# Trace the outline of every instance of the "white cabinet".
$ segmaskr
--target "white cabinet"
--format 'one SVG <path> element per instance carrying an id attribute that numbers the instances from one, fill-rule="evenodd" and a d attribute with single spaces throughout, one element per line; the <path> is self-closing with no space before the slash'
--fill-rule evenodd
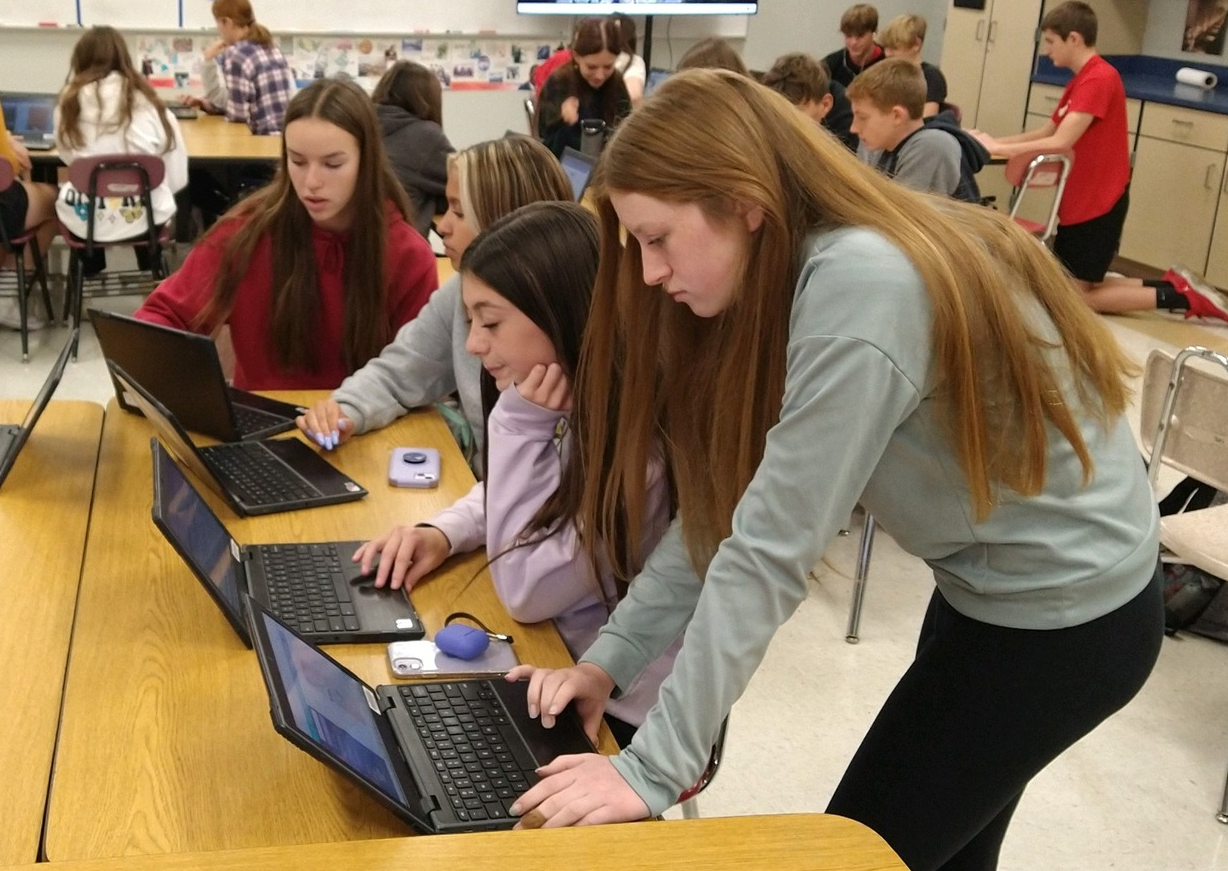
<path id="1" fill-rule="evenodd" d="M 1206 270 L 1206 279 L 1219 288 L 1228 289 L 1228 173 L 1225 173 L 1224 179 L 1221 185 L 1216 222 L 1211 241 Z"/>
<path id="2" fill-rule="evenodd" d="M 1065 87 L 1040 83 L 1032 83 L 1030 90 L 1027 108 L 1027 117 L 1024 129 L 1031 130 L 1040 127 L 1049 120 L 1056 108 Z M 1127 122 L 1128 132 L 1132 134 L 1137 132 L 1141 113 L 1142 101 L 1129 97 L 1126 102 Z"/>
<path id="3" fill-rule="evenodd" d="M 1123 257 L 1161 270 L 1177 262 L 1200 272 L 1207 271 L 1217 210 L 1220 205 L 1228 142 L 1228 116 L 1150 102 L 1144 106 L 1137 142 L 1130 193 L 1130 203 L 1119 253 Z"/>
<path id="4" fill-rule="evenodd" d="M 947 5 L 941 68 L 948 82 L 948 101 L 960 106 L 964 128 L 978 128 L 996 135 L 1007 135 L 1019 132 L 1023 125 L 1042 0 L 985 0 L 985 9 L 977 10 Z"/>

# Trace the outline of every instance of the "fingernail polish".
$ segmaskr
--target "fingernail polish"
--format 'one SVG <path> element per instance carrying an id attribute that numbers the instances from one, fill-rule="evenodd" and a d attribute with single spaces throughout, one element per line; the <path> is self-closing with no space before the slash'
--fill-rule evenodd
<path id="1" fill-rule="evenodd" d="M 331 434 L 331 439 L 334 444 L 339 444 L 340 440 L 340 436 L 338 430 L 334 429 Z"/>
<path id="2" fill-rule="evenodd" d="M 519 803 L 515 803 L 509 807 L 509 813 L 515 816 L 521 816 L 521 809 Z"/>

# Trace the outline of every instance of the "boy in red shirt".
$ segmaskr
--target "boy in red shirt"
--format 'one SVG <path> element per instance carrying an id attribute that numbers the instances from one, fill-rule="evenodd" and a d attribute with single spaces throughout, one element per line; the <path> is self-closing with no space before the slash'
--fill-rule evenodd
<path id="1" fill-rule="evenodd" d="M 1187 317 L 1212 317 L 1228 321 L 1228 300 L 1186 270 L 1170 269 L 1160 281 L 1105 275 L 1118 248 L 1128 206 L 1130 164 L 1124 88 L 1119 73 L 1096 52 L 1097 18 L 1090 6 L 1079 0 L 1069 0 L 1050 10 L 1041 21 L 1043 51 L 1055 65 L 1075 72 L 1049 121 L 1039 129 L 998 139 L 978 131 L 971 131 L 993 154 L 1009 156 L 1030 151 L 1073 149 L 1074 161 L 1059 208 L 1059 228 L 1052 247 L 1094 310 L 1105 313 L 1157 309 L 1184 310 Z"/>

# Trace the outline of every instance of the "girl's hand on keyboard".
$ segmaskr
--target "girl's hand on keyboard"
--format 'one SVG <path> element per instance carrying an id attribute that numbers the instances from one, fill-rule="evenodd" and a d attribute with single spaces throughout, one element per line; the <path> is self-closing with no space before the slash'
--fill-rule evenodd
<path id="1" fill-rule="evenodd" d="M 353 421 L 346 417 L 338 403 L 329 398 L 316 403 L 303 414 L 296 418 L 296 424 L 311 440 L 326 450 L 331 450 L 348 440 L 354 431 Z"/>
<path id="2" fill-rule="evenodd" d="M 375 571 L 374 587 L 380 588 L 390 585 L 393 590 L 403 587 L 408 591 L 426 574 L 439 566 L 450 555 L 451 547 L 447 537 L 438 529 L 428 526 L 398 526 L 386 535 L 368 542 L 359 547 L 353 558 L 355 562 L 361 562 L 363 575 L 370 573 L 377 556 L 382 554 L 379 564 Z"/>
<path id="3" fill-rule="evenodd" d="M 510 809 L 512 814 L 522 816 L 534 811 L 533 818 L 545 820 L 539 824 L 546 828 L 576 825 L 590 825 L 638 820 L 650 815 L 646 804 L 614 767 L 609 758 L 596 754 L 562 755 L 538 770 L 541 780 L 517 800 Z M 515 828 L 527 828 L 521 822 Z"/>
<path id="4" fill-rule="evenodd" d="M 590 740 L 595 744 L 605 707 L 615 686 L 614 680 L 608 673 L 593 663 L 584 662 L 570 668 L 558 669 L 539 668 L 529 665 L 521 665 L 509 671 L 506 677 L 509 681 L 529 679 L 527 694 L 528 710 L 531 717 L 540 718 L 543 727 L 552 729 L 558 716 L 568 704 L 573 702 L 584 729 Z"/>

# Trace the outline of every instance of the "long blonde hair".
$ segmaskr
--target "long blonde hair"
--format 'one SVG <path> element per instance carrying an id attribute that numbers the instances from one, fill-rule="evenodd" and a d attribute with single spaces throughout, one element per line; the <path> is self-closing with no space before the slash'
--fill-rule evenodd
<path id="1" fill-rule="evenodd" d="M 794 111 L 784 98 L 745 77 L 717 70 L 693 70 L 673 76 L 609 141 L 594 180 L 594 200 L 602 225 L 601 262 L 577 380 L 576 444 L 586 479 L 580 529 L 590 545 L 612 540 L 611 530 L 640 528 L 645 509 L 644 470 L 656 444 L 664 446 L 675 481 L 685 540 L 694 566 L 702 576 L 720 541 L 730 535 L 733 510 L 763 457 L 767 431 L 780 417 L 790 314 L 806 239 L 818 229 L 854 225 L 878 231 L 906 254 L 927 288 L 933 307 L 932 339 L 938 401 L 978 521 L 991 514 L 999 486 L 1032 496 L 1044 486 L 1050 425 L 1074 448 L 1088 480 L 1093 467 L 1076 418 L 1090 413 L 1105 425 L 1123 411 L 1129 397 L 1122 377 L 1132 366 L 1053 259 L 1026 233 L 992 210 L 913 192 L 865 167 L 839 143 Z M 609 192 L 639 192 L 667 202 L 697 204 L 712 222 L 729 221 L 736 205 L 762 209 L 763 225 L 750 236 L 741 282 L 727 311 L 703 320 L 644 284 L 639 244 L 621 231 Z M 1053 322 L 1074 381 L 1079 408 L 1071 409 L 1060 389 L 1064 376 L 1050 360 L 1056 344 L 1032 328 L 1026 313 L 1035 306 Z"/>

